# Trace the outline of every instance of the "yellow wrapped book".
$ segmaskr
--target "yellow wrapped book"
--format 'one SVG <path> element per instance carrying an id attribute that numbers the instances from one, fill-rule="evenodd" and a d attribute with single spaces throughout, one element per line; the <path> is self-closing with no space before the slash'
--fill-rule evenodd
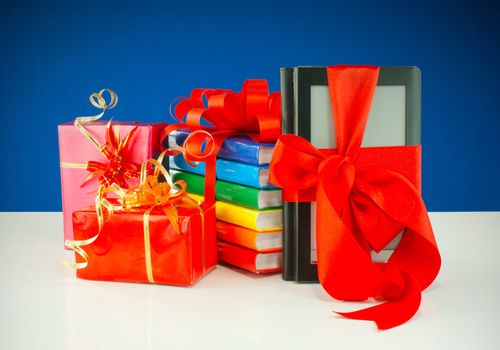
<path id="1" fill-rule="evenodd" d="M 264 210 L 255 210 L 238 206 L 227 202 L 217 201 L 216 204 L 216 215 L 217 219 L 223 221 L 261 232 L 266 231 L 274 231 L 282 229 L 282 209 Z M 203 200 L 204 197 L 190 193 L 189 194 L 192 198 L 199 201 Z"/>

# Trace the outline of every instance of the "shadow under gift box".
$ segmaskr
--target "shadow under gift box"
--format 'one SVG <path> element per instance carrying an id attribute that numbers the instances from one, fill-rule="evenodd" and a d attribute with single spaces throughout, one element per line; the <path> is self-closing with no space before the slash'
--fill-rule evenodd
<path id="1" fill-rule="evenodd" d="M 97 161 L 105 164 L 110 163 L 93 144 L 74 126 L 74 122 L 68 122 L 58 126 L 59 147 L 61 171 L 62 203 L 64 226 L 64 240 L 73 240 L 72 216 L 73 212 L 94 203 L 98 186 L 98 181 L 93 181 L 82 188 L 83 183 L 89 174 L 86 168 L 88 161 Z M 120 138 L 123 139 L 136 125 L 138 129 L 130 144 L 127 160 L 140 166 L 144 161 L 157 157 L 160 152 L 160 144 L 159 140 L 161 131 L 167 125 L 163 123 L 125 122 L 113 121 L 112 125 L 115 131 L 119 131 Z M 108 121 L 99 120 L 84 125 L 85 127 L 101 144 L 105 142 L 106 128 Z M 137 185 L 138 179 L 130 183 Z"/>
<path id="2" fill-rule="evenodd" d="M 157 208 L 150 213 L 149 222 L 151 261 L 152 273 L 155 283 L 185 286 L 191 286 L 216 266 L 217 262 L 217 253 L 215 223 L 215 205 L 208 207 L 204 203 L 199 206 L 203 209 L 203 221 L 198 208 L 177 208 L 180 232 L 175 231 L 168 218 L 161 209 Z M 115 211 L 109 220 L 105 222 L 98 238 L 91 244 L 83 247 L 89 257 L 88 266 L 77 270 L 77 277 L 93 280 L 148 283 L 146 263 L 144 224 L 144 212 Z M 74 212 L 73 217 L 74 236 L 76 240 L 84 240 L 93 237 L 98 231 L 98 220 L 95 208 L 90 207 Z M 84 261 L 79 255 L 75 254 L 76 263 Z"/>

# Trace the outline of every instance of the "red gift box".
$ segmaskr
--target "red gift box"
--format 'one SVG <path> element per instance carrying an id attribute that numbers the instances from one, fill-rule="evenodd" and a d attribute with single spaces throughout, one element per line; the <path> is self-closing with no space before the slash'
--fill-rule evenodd
<path id="1" fill-rule="evenodd" d="M 207 196 L 201 204 L 187 195 L 185 182 L 179 181 L 173 182 L 168 172 L 162 165 L 163 157 L 171 151 L 164 151 L 157 160 L 151 159 L 142 164 L 140 172 L 140 185 L 125 189 L 116 183 L 106 188 L 101 187 L 95 201 L 96 206 L 76 211 L 73 215 L 73 227 L 75 240 L 66 242 L 67 246 L 75 251 L 75 262 L 74 266 L 77 270 L 77 277 L 96 280 L 131 282 L 143 282 L 189 286 L 193 284 L 216 266 L 217 256 L 215 221 L 215 195 Z M 207 162 L 207 167 L 211 169 L 215 167 L 215 159 L 210 158 Z M 151 175 L 150 169 L 151 165 L 155 166 Z"/>
<path id="2" fill-rule="evenodd" d="M 217 265 L 217 255 L 215 225 L 215 212 L 214 205 L 208 206 L 201 204 L 202 213 L 196 208 L 178 208 L 178 220 L 180 232 L 176 232 L 169 218 L 158 208 L 153 210 L 149 216 L 149 235 L 150 263 L 153 282 L 148 278 L 146 246 L 144 232 L 144 211 L 115 211 L 109 221 L 106 221 L 97 239 L 92 243 L 84 247 L 85 251 L 88 256 L 88 266 L 77 270 L 77 276 L 84 279 L 129 282 L 139 282 L 191 286 Z M 99 230 L 98 218 L 95 208 L 91 207 L 77 211 L 73 215 L 73 227 L 76 240 L 87 240 L 96 234 Z M 86 261 L 80 255 L 76 254 L 77 264 Z"/>

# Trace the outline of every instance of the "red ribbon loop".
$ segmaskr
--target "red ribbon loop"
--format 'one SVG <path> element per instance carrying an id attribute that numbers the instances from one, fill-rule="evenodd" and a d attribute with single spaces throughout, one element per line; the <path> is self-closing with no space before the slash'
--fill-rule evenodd
<path id="1" fill-rule="evenodd" d="M 178 99 L 173 111 L 173 117 L 178 120 L 180 124 L 174 125 L 176 129 L 183 127 L 192 130 L 206 129 L 211 130 L 216 130 L 219 135 L 245 134 L 259 142 L 274 142 L 280 134 L 281 126 L 280 93 L 269 94 L 268 84 L 266 80 L 246 80 L 243 85 L 242 91 L 238 93 L 230 90 L 220 89 L 203 89 L 197 88 L 193 89 L 189 97 Z M 202 120 L 211 123 L 210 127 L 202 126 Z M 163 138 L 169 133 L 165 132 Z M 170 128 L 169 132 L 175 129 Z"/>
<path id="2" fill-rule="evenodd" d="M 282 188 L 284 201 L 317 201 L 317 221 L 318 276 L 323 287 L 334 298 L 342 300 L 364 300 L 370 297 L 381 297 L 387 300 L 382 304 L 355 312 L 338 314 L 348 318 L 375 321 L 381 330 L 397 326 L 411 318 L 420 306 L 421 292 L 437 277 L 441 261 L 425 206 L 416 188 L 402 174 L 384 169 L 365 171 L 355 168 L 370 108 L 378 78 L 379 68 L 367 66 L 354 67 L 337 66 L 327 68 L 329 86 L 335 125 L 337 145 L 337 150 L 319 150 L 302 138 L 292 135 L 282 135 L 279 139 L 272 157 L 270 177 L 273 184 Z M 405 234 L 387 263 L 373 263 L 370 256 L 370 250 L 380 251 L 406 227 Z"/>

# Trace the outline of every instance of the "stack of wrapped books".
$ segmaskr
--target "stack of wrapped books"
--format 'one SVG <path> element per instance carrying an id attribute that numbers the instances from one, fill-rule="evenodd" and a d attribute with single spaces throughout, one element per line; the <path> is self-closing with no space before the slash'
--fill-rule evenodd
<path id="1" fill-rule="evenodd" d="M 269 164 L 274 146 L 273 144 L 258 143 L 245 136 L 234 136 L 226 139 L 219 152 L 217 161 L 216 206 L 219 261 L 236 266 L 255 273 L 277 272 L 282 270 L 282 200 L 281 191 L 270 184 L 269 179 Z M 195 197 L 203 195 L 205 166 L 203 162 L 193 167 L 186 162 L 182 155 L 169 158 L 169 167 L 174 180 L 184 180 L 187 185 L 187 191 Z M 188 131 L 178 130 L 169 135 L 169 145 L 182 145 L 189 133 Z"/>

